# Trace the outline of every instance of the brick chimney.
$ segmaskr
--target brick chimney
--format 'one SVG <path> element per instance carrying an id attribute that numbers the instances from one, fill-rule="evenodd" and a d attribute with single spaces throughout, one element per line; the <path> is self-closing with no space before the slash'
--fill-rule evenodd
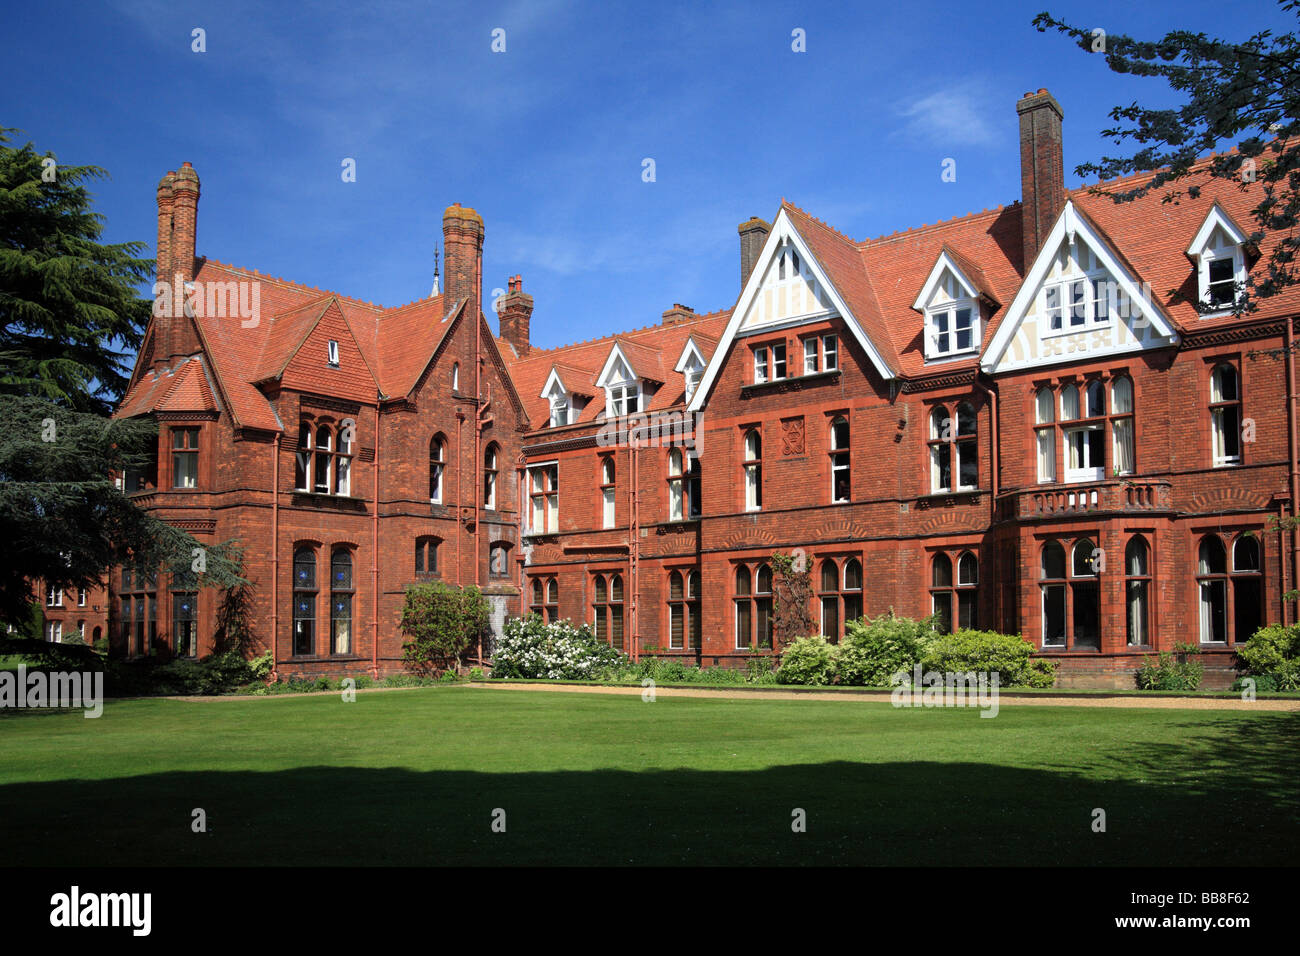
<path id="1" fill-rule="evenodd" d="M 743 289 L 751 274 L 771 229 L 770 224 L 757 217 L 752 217 L 737 227 L 740 238 L 741 264 L 741 288 Z"/>
<path id="2" fill-rule="evenodd" d="M 200 196 L 200 179 L 190 162 L 185 162 L 179 169 L 164 176 L 157 191 L 159 232 L 158 251 L 159 278 L 171 284 L 173 314 L 159 319 L 155 334 L 154 369 L 158 370 L 163 364 L 175 368 L 180 358 L 194 354 L 201 348 L 194 320 L 185 314 L 185 305 L 188 294 L 185 284 L 193 281 L 196 274 L 196 246 L 197 208 Z"/>
<path id="3" fill-rule="evenodd" d="M 1062 141 L 1063 110 L 1053 96 L 1045 89 L 1039 89 L 1037 93 L 1027 93 L 1017 104 L 1020 132 L 1024 267 L 1027 272 L 1065 204 Z"/>
<path id="4" fill-rule="evenodd" d="M 456 203 L 446 209 L 443 219 L 444 257 L 444 279 L 443 294 L 452 302 L 467 298 L 467 311 L 474 321 L 481 314 L 482 262 L 482 249 L 484 237 L 484 225 L 481 216 L 474 210 Z"/>
<path id="5" fill-rule="evenodd" d="M 196 236 L 197 208 L 200 196 L 200 182 L 197 174 L 189 162 L 185 162 L 175 174 L 173 181 L 172 222 L 172 235 L 170 245 L 171 266 L 174 272 L 180 272 L 185 281 L 192 281 L 195 275 Z"/>
<path id="6" fill-rule="evenodd" d="M 174 187 L 175 171 L 168 171 L 160 181 L 157 190 L 158 219 L 156 265 L 156 282 L 170 286 L 173 277 L 171 273 Z M 165 366 L 171 353 L 170 346 L 170 322 L 162 318 L 154 319 L 154 328 L 152 352 L 152 369 L 157 374 Z"/>
<path id="7" fill-rule="evenodd" d="M 676 324 L 696 318 L 694 310 L 679 303 L 674 303 L 673 307 L 662 313 L 662 324 L 666 326 Z"/>
<path id="8" fill-rule="evenodd" d="M 534 307 L 533 297 L 522 292 L 522 279 L 520 274 L 508 279 L 508 293 L 501 299 L 499 317 L 500 336 L 512 344 L 518 355 L 525 356 L 530 352 L 529 330 L 531 313 Z"/>

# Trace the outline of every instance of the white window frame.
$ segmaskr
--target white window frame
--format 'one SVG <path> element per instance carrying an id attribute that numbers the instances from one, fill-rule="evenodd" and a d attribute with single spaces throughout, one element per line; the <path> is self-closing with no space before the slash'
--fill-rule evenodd
<path id="1" fill-rule="evenodd" d="M 558 532 L 558 461 L 553 461 L 536 464 L 528 468 L 528 486 L 529 495 L 528 510 L 529 534 L 553 534 Z M 538 504 L 539 500 L 545 502 L 539 512 Z"/>
<path id="2" fill-rule="evenodd" d="M 327 358 L 329 366 L 339 367 L 339 343 L 335 340 L 329 340 L 327 346 Z"/>
<path id="3" fill-rule="evenodd" d="M 641 388 L 639 380 L 632 380 L 607 386 L 607 417 L 621 417 L 639 412 L 641 404 Z"/>
<path id="4" fill-rule="evenodd" d="M 768 357 L 768 346 L 761 346 L 753 349 L 754 377 L 754 383 L 759 384 L 769 381 L 768 374 L 769 370 Z"/>
<path id="5" fill-rule="evenodd" d="M 1227 259 L 1231 259 L 1233 270 L 1234 295 L 1232 303 L 1220 307 L 1209 313 L 1203 313 L 1201 317 L 1209 317 L 1230 314 L 1241 297 L 1241 290 L 1246 280 L 1245 255 L 1240 245 L 1229 243 L 1216 246 L 1207 246 L 1200 254 L 1198 264 L 1198 299 L 1202 305 L 1209 306 L 1210 278 L 1210 268 L 1212 263 Z"/>
<path id="6" fill-rule="evenodd" d="M 1062 431 L 1065 437 L 1064 461 L 1065 479 L 1066 483 L 1097 481 L 1105 478 L 1105 423 L 1100 421 L 1094 424 L 1075 427 L 1063 427 Z M 1093 432 L 1101 434 L 1103 440 L 1099 443 L 1101 450 L 1102 460 L 1096 464 L 1091 461 L 1092 444 L 1083 434 Z M 1076 440 L 1079 435 L 1079 448 L 1085 453 L 1080 456 L 1088 458 L 1088 464 L 1077 467 L 1071 467 L 1072 453 Z"/>
<path id="7" fill-rule="evenodd" d="M 612 458 L 606 457 L 601 463 L 602 505 L 602 528 L 611 530 L 616 524 L 616 488 L 615 481 L 616 475 L 615 466 Z"/>
<path id="8" fill-rule="evenodd" d="M 803 355 L 803 375 L 814 374 L 820 371 L 819 336 L 810 336 L 802 339 Z"/>
<path id="9" fill-rule="evenodd" d="M 926 359 L 944 359 L 977 353 L 979 349 L 981 338 L 981 318 L 977 300 L 971 298 L 961 298 L 946 302 L 940 306 L 931 307 L 926 309 Z M 957 348 L 957 319 L 958 313 L 969 309 L 971 344 L 965 348 Z M 946 318 L 948 325 L 946 331 L 941 332 L 938 327 L 940 317 Z M 948 348 L 940 348 L 940 335 L 948 336 Z"/>
<path id="10" fill-rule="evenodd" d="M 1074 273 L 1044 284 L 1039 294 L 1040 337 L 1045 338 L 1073 334 L 1109 326 L 1118 309 L 1119 286 L 1104 269 L 1095 269 L 1085 273 Z M 1083 296 L 1080 302 L 1083 311 L 1082 322 L 1072 323 L 1075 302 L 1072 298 L 1075 284 L 1083 284 Z M 1105 290 L 1106 315 L 1098 317 L 1098 303 L 1103 300 L 1097 293 Z M 1052 328 L 1052 311 L 1060 309 L 1061 328 Z M 1058 305 L 1054 306 L 1049 302 L 1054 292 Z"/>

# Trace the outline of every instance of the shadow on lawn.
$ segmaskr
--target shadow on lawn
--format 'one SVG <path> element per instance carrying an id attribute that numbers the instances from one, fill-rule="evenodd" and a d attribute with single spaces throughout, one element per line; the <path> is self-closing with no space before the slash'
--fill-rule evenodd
<path id="1" fill-rule="evenodd" d="M 12 865 L 358 865 L 664 864 L 1217 865 L 1291 864 L 1300 833 L 1300 803 L 1295 786 L 1300 714 L 1259 722 L 1224 721 L 1219 739 L 1136 746 L 1124 758 L 1131 779 L 1098 780 L 1111 772 L 1104 759 L 1086 775 L 1068 770 L 1029 770 L 974 763 L 825 763 L 740 771 L 665 770 L 637 772 L 615 770 L 501 773 L 312 767 L 279 772 L 186 772 L 113 779 L 14 784 L 0 788 L 0 812 Z M 208 833 L 191 833 L 191 810 L 206 810 Z M 792 809 L 807 810 L 807 833 L 791 832 Z M 493 808 L 506 810 L 507 833 L 490 832 Z M 1091 831 L 1094 807 L 1107 811 L 1107 833 Z"/>

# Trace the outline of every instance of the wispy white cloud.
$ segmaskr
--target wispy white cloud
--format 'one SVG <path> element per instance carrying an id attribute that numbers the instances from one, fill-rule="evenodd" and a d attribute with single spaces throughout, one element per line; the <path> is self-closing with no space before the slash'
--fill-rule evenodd
<path id="1" fill-rule="evenodd" d="M 940 89 L 912 101 L 899 110 L 903 125 L 893 135 L 915 141 L 963 146 L 988 146 L 998 142 L 992 115 L 996 109 L 1006 105 L 989 93 L 984 84 L 977 82 Z"/>

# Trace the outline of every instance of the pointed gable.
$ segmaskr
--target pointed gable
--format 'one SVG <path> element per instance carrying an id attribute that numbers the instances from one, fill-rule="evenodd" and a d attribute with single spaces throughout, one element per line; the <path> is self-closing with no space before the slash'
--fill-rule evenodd
<path id="1" fill-rule="evenodd" d="M 691 411 L 701 410 L 735 340 L 746 335 L 817 321 L 839 316 L 880 375 L 887 380 L 896 376 L 892 343 L 881 319 L 857 245 L 790 204 L 783 203 L 753 270 L 748 279 L 700 383 L 688 406 Z"/>
<path id="2" fill-rule="evenodd" d="M 1004 319 L 986 349 L 981 365 L 987 373 L 1081 361 L 1086 358 L 1168 347 L 1179 341 L 1175 328 L 1135 269 L 1118 251 L 1096 224 L 1070 199 L 1065 206 L 1027 274 Z"/>
<path id="3" fill-rule="evenodd" d="M 278 376 L 283 387 L 303 392 L 323 394 L 361 402 L 374 402 L 378 386 L 373 373 L 363 356 L 361 348 L 336 299 L 331 298 L 313 326 L 308 330 Z M 329 362 L 334 351 L 338 359 L 336 363 Z M 330 342 L 336 343 L 336 351 L 330 348 Z"/>

